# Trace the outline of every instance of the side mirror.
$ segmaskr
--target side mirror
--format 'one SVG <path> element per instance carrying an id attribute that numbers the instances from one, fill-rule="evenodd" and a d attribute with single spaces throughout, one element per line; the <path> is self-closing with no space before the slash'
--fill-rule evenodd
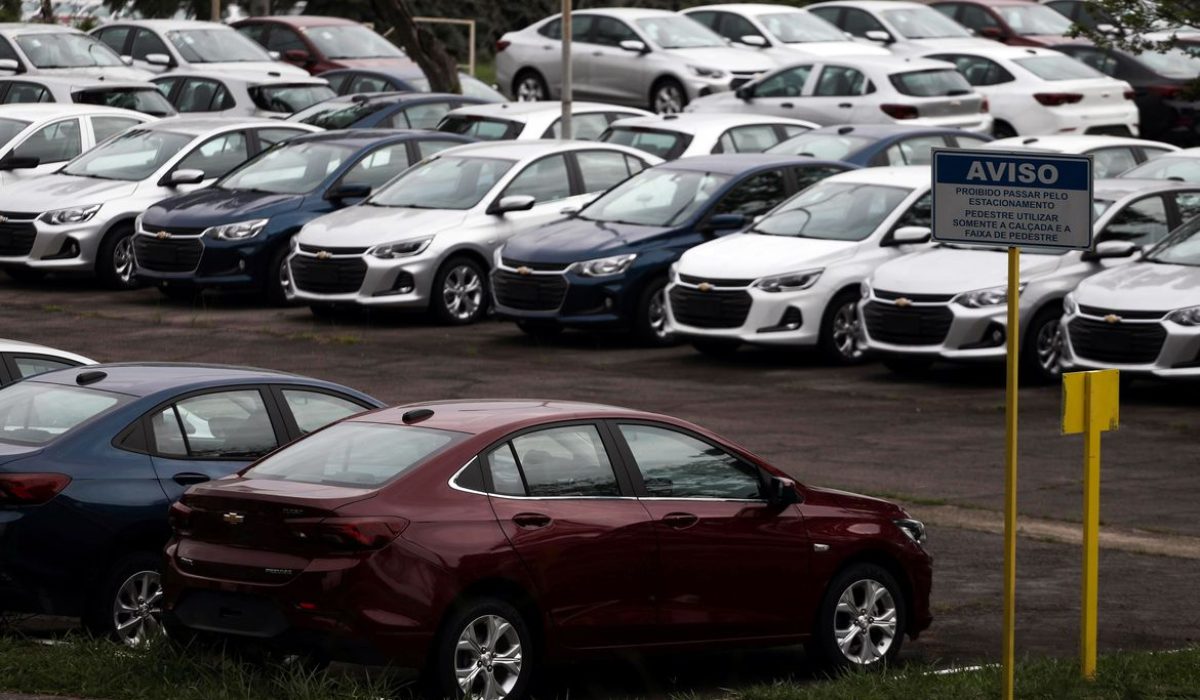
<path id="1" fill-rule="evenodd" d="M 739 38 L 738 41 L 743 44 L 751 47 L 764 48 L 769 45 L 765 37 L 758 35 L 744 35 Z"/>
<path id="2" fill-rule="evenodd" d="M 712 217 L 703 228 L 705 232 L 727 231 L 743 227 L 746 223 L 746 219 L 745 215 L 739 214 L 719 214 Z"/>
<path id="3" fill-rule="evenodd" d="M 746 101 L 752 100 L 754 96 L 754 92 L 753 88 L 747 85 L 743 85 L 735 90 L 735 96 L 739 99 Z"/>
<path id="4" fill-rule="evenodd" d="M 896 229 L 892 234 L 890 240 L 893 245 L 915 244 L 926 243 L 931 239 L 931 230 L 929 227 L 917 226 L 906 226 Z"/>
<path id="5" fill-rule="evenodd" d="M 268 51 L 268 54 L 272 60 L 276 60 L 277 61 L 281 59 L 281 55 L 280 52 L 272 50 L 273 51 Z"/>
<path id="6" fill-rule="evenodd" d="M 864 33 L 866 38 L 871 41 L 886 44 L 890 44 L 894 41 L 891 35 L 887 31 L 881 30 L 869 30 Z"/>
<path id="7" fill-rule="evenodd" d="M 369 185 L 363 184 L 352 184 L 348 185 L 341 185 L 331 188 L 325 196 L 325 199 L 335 203 L 340 204 L 345 200 L 352 199 L 363 199 L 370 195 L 372 189 Z"/>
<path id="8" fill-rule="evenodd" d="M 797 490 L 795 481 L 786 477 L 771 476 L 767 488 L 767 499 L 768 503 L 774 506 L 781 507 L 796 504 L 801 502 L 800 494 Z"/>
<path id="9" fill-rule="evenodd" d="M 502 215 L 509 212 L 526 211 L 532 209 L 536 202 L 535 196 L 527 195 L 511 195 L 500 198 L 489 207 L 487 213 L 494 215 Z"/>
<path id="10" fill-rule="evenodd" d="M 581 210 L 581 206 L 571 206 L 563 208 L 559 212 L 559 214 L 564 216 L 571 217 L 575 217 Z"/>
<path id="11" fill-rule="evenodd" d="M 1081 261 L 1090 262 L 1111 259 L 1131 257 L 1142 248 L 1132 241 L 1124 240 L 1109 240 L 1097 242 L 1092 250 L 1085 251 L 1081 257 Z"/>
<path id="12" fill-rule="evenodd" d="M 40 163 L 40 158 L 31 156 L 20 156 L 10 155 L 0 160 L 0 170 L 8 171 L 15 170 L 36 168 Z"/>
<path id="13" fill-rule="evenodd" d="M 0 71 L 10 71 L 15 72 L 19 71 L 19 64 L 17 60 L 13 59 L 0 59 Z"/>
<path id="14" fill-rule="evenodd" d="M 127 66 L 133 66 L 133 58 L 130 56 L 124 56 L 123 54 L 120 58 L 123 64 Z"/>
<path id="15" fill-rule="evenodd" d="M 195 169 L 181 169 L 173 171 L 165 176 L 160 184 L 169 187 L 174 187 L 182 185 L 200 184 L 206 178 L 206 174 L 203 170 Z"/>
<path id="16" fill-rule="evenodd" d="M 146 55 L 145 60 L 149 64 L 157 66 L 168 67 L 171 63 L 171 59 L 169 55 L 162 53 L 152 53 Z"/>
<path id="17" fill-rule="evenodd" d="M 1005 38 L 1005 34 L 999 27 L 993 26 L 987 26 L 989 27 L 984 27 L 978 30 L 979 35 L 985 38 L 996 40 L 1001 40 Z"/>
<path id="18" fill-rule="evenodd" d="M 648 52 L 649 50 L 647 46 L 643 41 L 637 40 L 624 40 L 619 43 L 620 48 L 626 51 L 643 54 Z"/>
<path id="19" fill-rule="evenodd" d="M 284 52 L 283 56 L 285 60 L 295 63 L 308 63 L 311 61 L 311 57 L 308 51 L 301 49 L 291 49 Z"/>

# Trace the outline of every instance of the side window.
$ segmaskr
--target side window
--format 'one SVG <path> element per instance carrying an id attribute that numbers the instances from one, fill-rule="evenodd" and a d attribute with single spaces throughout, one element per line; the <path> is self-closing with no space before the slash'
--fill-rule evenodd
<path id="1" fill-rule="evenodd" d="M 831 65 L 825 67 L 821 73 L 814 91 L 814 96 L 858 96 L 863 94 L 866 83 L 866 78 L 860 71 L 848 67 Z"/>
<path id="2" fill-rule="evenodd" d="M 348 92 L 353 93 L 366 93 L 385 92 L 393 89 L 389 83 L 385 80 L 376 76 L 362 75 L 354 79 Z"/>
<path id="3" fill-rule="evenodd" d="M 264 128 L 266 129 L 258 129 L 256 132 L 263 150 L 269 147 L 286 140 L 303 134 L 308 132 L 296 129 Z"/>
<path id="4" fill-rule="evenodd" d="M 812 65 L 801 65 L 784 70 L 766 79 L 755 88 L 754 97 L 795 97 L 800 96 L 812 70 Z"/>
<path id="5" fill-rule="evenodd" d="M 865 38 L 868 31 L 886 31 L 883 25 L 871 15 L 865 11 L 854 8 L 845 8 L 845 14 L 843 20 L 843 30 L 857 37 Z"/>
<path id="6" fill-rule="evenodd" d="M 736 186 L 716 204 L 712 214 L 743 214 L 749 218 L 766 212 L 784 199 L 787 193 L 784 172 L 775 170 L 762 173 L 749 178 Z"/>
<path id="7" fill-rule="evenodd" d="M 718 22 L 721 14 L 713 11 L 699 11 L 697 12 L 686 13 L 688 17 L 710 29 L 710 30 L 718 31 Z"/>
<path id="8" fill-rule="evenodd" d="M 150 427 L 153 437 L 154 452 L 159 455 L 179 457 L 186 457 L 188 453 L 186 444 L 175 407 L 171 406 L 150 417 Z"/>
<path id="9" fill-rule="evenodd" d="M 574 496 L 579 497 L 615 497 L 620 495 L 613 468 L 597 429 L 591 425 L 576 425 L 543 430 L 514 438 L 511 442 L 518 466 L 524 476 L 528 495 L 532 497 Z"/>
<path id="10" fill-rule="evenodd" d="M 160 93 L 165 97 L 170 98 L 170 95 L 173 89 L 178 82 L 178 79 L 172 78 L 153 81 L 153 83 Z M 176 108 L 179 108 L 176 103 Z"/>
<path id="11" fill-rule="evenodd" d="M 281 393 L 300 431 L 305 434 L 312 432 L 333 422 L 365 410 L 362 406 L 348 400 L 325 393 L 298 389 L 282 389 Z"/>
<path id="12" fill-rule="evenodd" d="M 735 42 L 740 42 L 743 36 L 762 36 L 761 32 L 757 30 L 751 22 L 739 15 L 731 13 L 723 13 L 718 33 L 727 38 Z"/>
<path id="13" fill-rule="evenodd" d="M 244 161 L 249 157 L 246 137 L 243 132 L 235 132 L 211 138 L 194 150 L 180 162 L 176 169 L 198 169 L 203 171 L 207 179 L 222 176 Z"/>
<path id="14" fill-rule="evenodd" d="M 600 113 L 572 115 L 572 139 L 577 140 L 586 140 L 593 141 L 598 140 L 600 135 L 608 126 L 609 120 L 606 114 Z M 557 119 L 542 137 L 553 139 L 561 138 L 561 119 Z"/>
<path id="15" fill-rule="evenodd" d="M 958 21 L 968 28 L 977 31 L 987 28 L 999 28 L 999 22 L 985 9 L 976 5 L 964 5 L 960 17 Z"/>
<path id="16" fill-rule="evenodd" d="M 96 116 L 91 118 L 95 142 L 98 144 L 112 136 L 142 122 L 133 119 L 121 117 L 104 117 Z"/>
<path id="17" fill-rule="evenodd" d="M 261 394 L 258 390 L 251 389 L 204 394 L 179 401 L 174 407 L 183 430 L 187 456 L 203 458 L 254 458 L 275 448 L 278 444 L 271 421 Z M 155 443 L 159 439 L 156 432 Z"/>
<path id="18" fill-rule="evenodd" d="M 18 82 L 11 82 L 4 99 L 4 104 L 16 104 L 49 102 L 53 101 L 52 97 L 48 91 L 43 87 L 34 83 Z"/>
<path id="19" fill-rule="evenodd" d="M 940 60 L 944 60 L 955 64 L 956 68 L 972 86 L 987 86 L 1013 81 L 1014 77 L 1005 69 L 997 63 L 981 56 L 967 55 L 940 55 L 930 57 Z"/>
<path id="20" fill-rule="evenodd" d="M 932 197 L 931 193 L 927 193 L 913 203 L 909 208 L 899 219 L 893 228 L 893 230 L 909 226 L 918 226 L 930 228 L 932 225 Z"/>
<path id="21" fill-rule="evenodd" d="M 802 190 L 815 183 L 826 178 L 843 171 L 838 168 L 824 166 L 818 167 L 804 167 L 794 167 L 792 171 L 797 183 L 798 191 Z"/>
<path id="22" fill-rule="evenodd" d="M 1101 240 L 1128 240 L 1135 241 L 1145 246 L 1156 242 L 1166 235 L 1169 229 L 1165 204 L 1161 196 L 1151 196 L 1130 204 L 1112 218 L 1105 227 L 1100 237 Z"/>
<path id="23" fill-rule="evenodd" d="M 55 370 L 78 366 L 75 362 L 41 356 L 15 356 L 11 357 L 20 378 L 26 378 L 38 374 Z"/>
<path id="24" fill-rule="evenodd" d="M 956 3 L 948 3 L 944 4 L 934 5 L 934 9 L 945 16 L 951 19 L 955 19 L 957 13 L 961 6 Z"/>
<path id="25" fill-rule="evenodd" d="M 649 496 L 671 498 L 713 498 L 757 500 L 763 498 L 760 474 L 755 466 L 707 443 L 674 430 L 643 425 L 622 424 L 620 430 L 634 458 Z"/>
<path id="26" fill-rule="evenodd" d="M 222 104 L 227 94 L 223 85 L 215 80 L 192 78 L 194 79 L 185 79 L 175 99 L 175 105 L 178 110 L 185 113 L 217 111 L 224 108 Z"/>
<path id="27" fill-rule="evenodd" d="M 1171 152 L 1171 151 L 1163 149 L 1143 146 L 1142 149 L 1145 160 L 1156 158 Z"/>
<path id="28" fill-rule="evenodd" d="M 513 496 L 526 496 L 526 489 L 510 443 L 505 443 L 488 454 L 487 460 L 492 482 L 492 493 Z"/>
<path id="29" fill-rule="evenodd" d="M 1091 152 L 1093 156 L 1095 178 L 1105 178 L 1114 177 L 1138 164 L 1136 158 L 1131 147 L 1102 148 Z"/>
<path id="30" fill-rule="evenodd" d="M 276 25 L 271 28 L 267 38 L 266 48 L 271 51 L 275 51 L 279 52 L 281 56 L 287 51 L 292 50 L 303 50 L 307 51 L 307 47 L 297 33 L 288 28 Z"/>
<path id="31" fill-rule="evenodd" d="M 595 27 L 591 35 L 591 43 L 614 47 L 618 47 L 622 41 L 631 40 L 639 40 L 638 35 L 627 25 L 621 21 L 610 17 L 602 16 L 595 19 Z"/>
<path id="32" fill-rule="evenodd" d="M 631 173 L 625 155 L 621 153 L 601 151 L 582 151 L 575 154 L 580 171 L 582 176 L 584 191 L 589 193 L 604 191 L 628 178 Z"/>
<path id="33" fill-rule="evenodd" d="M 346 173 L 341 179 L 341 185 L 366 185 L 374 190 L 394 177 L 409 166 L 407 144 L 400 143 L 378 149 L 370 153 L 353 166 Z"/>
<path id="34" fill-rule="evenodd" d="M 722 135 L 714 152 L 729 153 L 733 152 L 744 153 L 760 153 L 777 144 L 779 140 L 779 136 L 772 125 L 756 125 L 731 128 Z"/>
<path id="35" fill-rule="evenodd" d="M 150 31 L 145 29 L 141 29 L 136 32 L 132 46 L 130 50 L 130 55 L 137 60 L 146 60 L 146 56 L 150 54 L 161 54 L 171 56 L 165 44 L 157 35 Z"/>
<path id="36" fill-rule="evenodd" d="M 33 133 L 14 149 L 14 155 L 20 157 L 35 157 L 43 164 L 65 161 L 75 157 L 82 152 L 80 123 L 78 119 L 72 118 L 50 124 Z"/>
<path id="37" fill-rule="evenodd" d="M 422 140 L 416 142 L 419 159 L 423 160 L 441 151 L 455 146 L 462 145 L 461 142 L 437 140 Z"/>
<path id="38" fill-rule="evenodd" d="M 844 31 L 849 31 L 846 26 L 845 17 L 842 13 L 842 9 L 837 7 L 817 7 L 808 10 L 808 11 L 826 21 L 837 26 Z"/>
<path id="39" fill-rule="evenodd" d="M 888 165 L 928 165 L 932 163 L 932 149 L 948 146 L 944 136 L 920 136 L 903 140 L 887 149 Z"/>
<path id="40" fill-rule="evenodd" d="M 539 160 L 528 166 L 510 182 L 502 196 L 529 195 L 534 197 L 537 203 L 542 203 L 570 197 L 570 188 L 568 172 L 565 159 L 562 155 L 554 155 Z"/>
<path id="41" fill-rule="evenodd" d="M 1067 50 L 1067 53 L 1095 69 L 1109 76 L 1116 76 L 1118 72 L 1118 64 L 1116 59 L 1111 55 L 1098 49 L 1088 48 L 1073 48 Z"/>
<path id="42" fill-rule="evenodd" d="M 251 24 L 244 26 L 238 27 L 237 31 L 260 45 L 265 45 L 266 36 L 268 29 L 267 25 L 259 24 Z"/>
<path id="43" fill-rule="evenodd" d="M 625 158 L 631 176 L 640 172 L 647 167 L 647 163 L 635 157 L 626 155 Z"/>
<path id="44" fill-rule="evenodd" d="M 1170 195 L 1174 197 L 1179 213 L 1181 222 L 1189 221 L 1194 217 L 1200 215 L 1200 193 L 1194 192 L 1180 192 Z"/>
<path id="45" fill-rule="evenodd" d="M 17 61 L 20 64 L 18 57 L 8 40 L 4 37 L 0 37 L 0 59 L 9 59 Z"/>
<path id="46" fill-rule="evenodd" d="M 573 17 L 572 26 L 572 35 L 573 41 L 587 42 L 591 40 L 589 35 L 595 19 L 595 15 L 577 15 Z"/>
<path id="47" fill-rule="evenodd" d="M 339 95 L 348 94 L 353 91 L 349 89 L 355 74 L 345 73 L 335 75 L 322 75 L 322 77 L 327 80 L 331 89 Z"/>
<path id="48" fill-rule="evenodd" d="M 394 115 L 393 119 L 406 120 L 407 127 L 397 124 L 397 128 L 435 129 L 442 118 L 454 107 L 448 102 L 433 102 L 412 106 Z"/>
<path id="49" fill-rule="evenodd" d="M 541 26 L 537 31 L 541 35 L 548 38 L 556 40 L 560 40 L 562 36 L 562 23 L 561 19 L 555 19 Z"/>

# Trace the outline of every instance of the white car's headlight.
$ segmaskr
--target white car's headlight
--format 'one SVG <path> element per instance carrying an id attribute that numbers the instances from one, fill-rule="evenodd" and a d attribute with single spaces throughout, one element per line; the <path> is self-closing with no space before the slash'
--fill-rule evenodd
<path id="1" fill-rule="evenodd" d="M 625 272 L 636 258 L 637 254 L 626 254 L 581 262 L 574 264 L 574 271 L 578 274 L 588 277 L 600 277 L 617 275 Z"/>
<path id="2" fill-rule="evenodd" d="M 1075 314 L 1078 310 L 1078 306 L 1073 292 L 1066 295 L 1063 300 L 1063 313 L 1066 315 L 1070 315 Z"/>
<path id="3" fill-rule="evenodd" d="M 415 256 L 427 249 L 434 237 L 430 236 L 424 238 L 388 243 L 373 247 L 369 252 L 372 256 L 382 259 L 391 259 Z"/>
<path id="4" fill-rule="evenodd" d="M 688 65 L 688 69 L 696 76 L 705 78 L 718 79 L 722 78 L 726 76 L 726 72 L 721 69 L 707 67 L 695 65 Z"/>
<path id="5" fill-rule="evenodd" d="M 1200 326 L 1200 306 L 1194 306 L 1176 310 L 1167 315 L 1166 319 L 1177 324 L 1185 326 Z"/>
<path id="6" fill-rule="evenodd" d="M 794 272 L 760 279 L 754 286 L 764 291 L 773 293 L 787 291 L 794 291 L 806 289 L 814 285 L 823 272 L 823 268 Z"/>
<path id="7" fill-rule="evenodd" d="M 45 212 L 39 218 L 42 222 L 54 225 L 63 225 L 83 223 L 91 219 L 101 208 L 102 204 L 96 204 L 87 206 L 67 208 L 63 209 Z"/>
<path id="8" fill-rule="evenodd" d="M 1007 300 L 1007 286 L 998 286 L 959 294 L 952 300 L 957 304 L 969 308 L 978 308 L 1005 304 Z M 1026 285 L 1022 283 L 1019 288 L 1019 293 L 1023 293 Z"/>
<path id="9" fill-rule="evenodd" d="M 204 230 L 202 235 L 219 239 L 232 241 L 249 239 L 258 235 L 268 223 L 270 219 L 257 219 L 210 227 Z"/>

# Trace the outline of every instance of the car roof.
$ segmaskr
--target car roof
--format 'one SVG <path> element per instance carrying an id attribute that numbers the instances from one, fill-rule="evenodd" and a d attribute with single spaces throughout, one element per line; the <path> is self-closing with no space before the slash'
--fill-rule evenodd
<path id="1" fill-rule="evenodd" d="M 308 125 L 274 119 L 241 117 L 191 116 L 185 115 L 146 123 L 139 128 L 174 132 L 198 136 L 217 131 L 222 131 L 235 128 L 272 127 L 297 128 L 304 131 L 311 131 L 315 129 Z"/>
<path id="2" fill-rule="evenodd" d="M 276 382 L 287 380 L 304 379 L 298 375 L 272 370 L 210 364 L 156 363 L 117 363 L 59 370 L 37 375 L 36 381 L 66 385 L 78 385 L 77 378 L 81 373 L 100 371 L 106 373 L 104 378 L 85 385 L 93 388 L 135 396 L 147 396 L 164 390 L 233 382 Z"/>
<path id="3" fill-rule="evenodd" d="M 326 105 L 337 103 L 363 103 L 384 102 L 390 104 L 397 104 L 419 100 L 434 100 L 450 98 L 462 99 L 463 95 L 455 95 L 447 93 L 433 93 L 414 91 L 388 91 L 390 92 L 367 93 L 351 93 L 334 97 L 317 104 Z"/>
<path id="4" fill-rule="evenodd" d="M 215 29 L 220 30 L 225 29 L 236 31 L 231 27 L 222 23 L 199 20 L 155 19 L 148 19 L 126 20 L 122 19 L 109 22 L 97 28 L 106 28 L 112 26 L 133 26 L 162 31 L 193 29 Z"/>
<path id="5" fill-rule="evenodd" d="M 1065 56 L 1062 52 L 1047 48 L 1041 47 L 1011 46 L 995 42 L 994 44 L 982 45 L 977 48 L 931 50 L 923 53 L 927 56 L 931 54 L 974 54 L 992 58 L 1009 59 L 1009 60 L 1034 56 L 1048 57 L 1053 56 Z M 1027 5 L 1031 4 L 1029 0 L 1014 0 L 1013 4 Z M 958 0 L 947 0 L 955 2 Z"/>
<path id="6" fill-rule="evenodd" d="M 522 160 L 564 151 L 599 148 L 603 150 L 616 145 L 587 141 L 538 139 L 534 140 L 502 140 L 470 143 L 440 152 L 449 155 L 464 155 Z M 630 150 L 623 146 L 615 150 L 646 155 L 636 149 Z"/>
<path id="7" fill-rule="evenodd" d="M 1200 157 L 1200 147 L 1191 147 L 1155 156 L 1149 160 L 1156 160 L 1160 158 L 1175 157 L 1195 159 Z"/>
<path id="8" fill-rule="evenodd" d="M 348 73 L 361 74 L 376 74 L 403 80 L 407 80 L 426 77 L 423 72 L 417 65 L 403 67 L 369 67 L 337 68 L 324 71 L 316 77 L 323 77 L 329 75 L 336 75 Z"/>
<path id="9" fill-rule="evenodd" d="M 843 64 L 853 66 L 862 66 L 871 67 L 892 73 L 934 69 L 953 69 L 954 65 L 944 60 L 927 58 L 918 56 L 878 55 L 848 55 L 816 58 L 798 62 Z"/>
<path id="10" fill-rule="evenodd" d="M 0 338 L 0 352 L 7 353 L 23 353 L 40 354 L 71 359 L 84 364 L 94 364 L 94 361 L 84 356 L 43 345 L 22 341 Z"/>
<path id="11" fill-rule="evenodd" d="M 464 106 L 453 110 L 454 115 L 463 115 L 514 118 L 527 118 L 535 116 L 556 116 L 561 114 L 563 103 L 556 101 L 518 101 L 514 102 L 488 103 Z M 615 111 L 634 113 L 650 114 L 637 108 L 594 102 L 572 102 L 572 115 L 594 112 Z"/>
<path id="12" fill-rule="evenodd" d="M 725 154 L 702 155 L 686 157 L 664 163 L 655 167 L 678 170 L 691 170 L 730 175 L 737 175 L 750 171 L 785 165 L 834 165 L 852 169 L 858 167 L 841 161 L 780 154 L 756 153 L 729 153 Z"/>
<path id="13" fill-rule="evenodd" d="M 792 12 L 804 12 L 801 8 L 795 6 L 763 3 L 722 3 L 689 7 L 680 11 L 684 13 L 695 11 L 722 11 L 746 14 Z"/>
<path id="14" fill-rule="evenodd" d="M 863 184 L 900 186 L 914 189 L 931 186 L 932 174 L 931 167 L 927 165 L 911 165 L 907 166 L 897 166 L 875 167 L 852 170 L 830 176 L 826 181 L 846 181 Z"/>
<path id="15" fill-rule="evenodd" d="M 328 81 L 318 77 L 308 76 L 284 75 L 273 71 L 268 73 L 245 71 L 204 71 L 186 70 L 184 71 L 173 71 L 154 76 L 151 80 L 155 81 L 170 78 L 186 77 L 191 78 L 203 78 L 221 81 L 228 84 L 239 83 L 249 86 L 276 85 L 280 84 L 293 85 L 310 85 L 319 86 L 328 85 Z"/>
<path id="16" fill-rule="evenodd" d="M 1116 200 L 1128 196 L 1150 194 L 1158 192 L 1189 191 L 1200 191 L 1200 184 L 1168 180 L 1141 179 L 1129 178 L 1102 178 L 1094 180 L 1093 187 L 1094 199 Z"/>
<path id="17" fill-rule="evenodd" d="M 376 144 L 380 142 L 392 141 L 401 142 L 424 137 L 428 138 L 432 137 L 441 138 L 448 137 L 453 138 L 458 135 L 435 131 L 425 130 L 370 128 L 363 129 L 347 129 L 328 131 L 320 131 L 302 135 L 289 140 L 288 143 L 315 142 L 330 143 L 348 146 L 357 149 Z M 462 136 L 464 144 L 471 141 L 467 138 Z"/>
<path id="18" fill-rule="evenodd" d="M 794 124 L 800 126 L 811 126 L 806 122 L 787 118 L 764 115 L 738 113 L 696 112 L 688 112 L 679 114 L 657 115 L 622 118 L 613 122 L 611 127 L 635 127 L 656 128 L 687 133 L 693 133 L 710 128 L 728 128 L 744 125 L 769 124 Z"/>
<path id="19" fill-rule="evenodd" d="M 1000 6 L 1005 5 L 1028 6 L 1035 3 L 1031 3 L 1030 0 L 938 0 L 929 4 L 961 3 L 985 6 Z"/>
<path id="20" fill-rule="evenodd" d="M 0 34 L 11 35 L 22 34 L 45 33 L 66 33 L 83 34 L 79 30 L 62 25 L 52 24 L 17 23 L 0 23 Z"/>
<path id="21" fill-rule="evenodd" d="M 835 0 L 830 2 L 816 3 L 805 7 L 808 9 L 824 6 L 839 6 L 854 7 L 870 11 L 878 11 L 888 9 L 909 9 L 921 7 L 925 7 L 925 5 L 915 2 L 909 2 L 901 0 Z"/>
<path id="22" fill-rule="evenodd" d="M 854 124 L 825 126 L 799 135 L 792 138 L 797 138 L 811 134 L 822 134 L 856 136 L 862 136 L 870 138 L 881 139 L 897 136 L 940 135 L 949 135 L 974 137 L 983 135 L 969 133 L 957 128 L 947 127 L 930 127 L 910 126 L 898 123 L 879 124 Z"/>
<path id="23" fill-rule="evenodd" d="M 592 403 L 529 399 L 486 399 L 469 401 L 453 400 L 418 403 L 389 408 L 349 418 L 347 422 L 362 422 L 406 425 L 402 417 L 411 411 L 425 409 L 432 411 L 432 415 L 411 424 L 420 427 L 458 431 L 473 434 L 509 429 L 546 422 L 604 418 L 645 419 L 663 420 L 663 416 L 651 413 Z"/>
<path id="24" fill-rule="evenodd" d="M 272 16 L 258 16 L 246 18 L 233 23 L 235 26 L 243 22 L 256 21 L 267 21 L 286 24 L 296 27 L 307 27 L 337 25 L 354 25 L 359 23 L 352 20 L 337 17 L 308 15 L 274 15 Z"/>
<path id="25" fill-rule="evenodd" d="M 47 119 L 94 114 L 111 114 L 148 116 L 139 112 L 118 108 L 104 106 L 69 103 L 26 103 L 24 104 L 10 104 L 0 105 L 0 117 L 11 118 L 32 121 L 38 121 Z"/>
<path id="26" fill-rule="evenodd" d="M 24 82 L 34 82 L 49 86 L 61 86 L 85 88 L 96 87 L 135 87 L 149 89 L 158 89 L 153 84 L 147 81 L 121 80 L 110 80 L 97 77 L 68 75 L 20 74 L 0 78 L 0 83 L 17 81 Z"/>
<path id="27" fill-rule="evenodd" d="M 678 13 L 667 10 L 648 8 L 624 7 L 606 7 L 604 8 L 591 8 L 574 10 L 573 14 L 587 13 L 590 14 L 603 14 L 608 16 L 629 19 L 636 19 L 650 17 L 658 17 L 677 16 Z"/>
<path id="28" fill-rule="evenodd" d="M 1072 153 L 1108 146 L 1142 146 L 1167 147 L 1170 151 L 1177 148 L 1168 144 L 1129 137 L 1102 135 L 1079 135 L 1053 135 L 1030 137 L 1013 137 L 992 141 L 985 147 L 995 149 L 1013 148 L 1017 150 L 1033 150 Z"/>

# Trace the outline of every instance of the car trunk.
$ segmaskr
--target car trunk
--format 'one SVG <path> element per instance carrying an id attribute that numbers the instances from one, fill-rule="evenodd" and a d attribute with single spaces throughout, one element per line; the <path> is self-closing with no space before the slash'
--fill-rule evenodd
<path id="1" fill-rule="evenodd" d="M 932 97 L 912 98 L 921 118 L 958 117 L 976 117 L 980 114 L 983 97 L 977 93 L 970 94 Z"/>

